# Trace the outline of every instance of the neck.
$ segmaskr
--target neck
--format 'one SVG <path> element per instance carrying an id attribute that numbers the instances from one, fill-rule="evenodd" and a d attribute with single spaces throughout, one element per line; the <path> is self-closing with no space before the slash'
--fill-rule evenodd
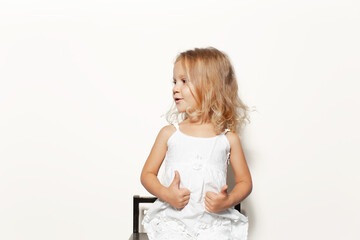
<path id="1" fill-rule="evenodd" d="M 203 124 L 207 124 L 211 122 L 208 118 L 204 117 L 200 117 L 200 119 L 195 117 L 187 116 L 187 121 L 188 119 L 189 123 L 194 124 L 199 124 L 199 125 Z"/>

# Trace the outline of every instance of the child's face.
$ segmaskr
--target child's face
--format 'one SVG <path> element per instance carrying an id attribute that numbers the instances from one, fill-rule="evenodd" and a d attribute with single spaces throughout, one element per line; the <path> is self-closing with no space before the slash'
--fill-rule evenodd
<path id="1" fill-rule="evenodd" d="M 197 103 L 196 104 L 195 96 L 193 96 L 193 92 L 195 95 L 195 90 L 188 78 L 185 70 L 182 65 L 182 61 L 179 61 L 175 63 L 173 73 L 173 81 L 174 85 L 173 90 L 173 97 L 176 104 L 177 110 L 180 112 L 185 112 L 188 106 L 192 107 L 196 107 Z"/>

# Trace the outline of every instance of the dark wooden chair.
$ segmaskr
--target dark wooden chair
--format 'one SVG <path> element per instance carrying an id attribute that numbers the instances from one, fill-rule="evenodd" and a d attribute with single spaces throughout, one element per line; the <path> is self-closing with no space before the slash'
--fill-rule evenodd
<path id="1" fill-rule="evenodd" d="M 141 197 L 138 195 L 134 195 L 133 198 L 133 232 L 129 239 L 130 240 L 148 240 L 147 234 L 145 233 L 139 233 L 139 215 L 140 217 L 139 207 L 140 203 L 153 203 L 158 198 L 154 197 Z M 241 207 L 240 203 L 235 206 L 235 209 L 241 212 Z"/>
<path id="2" fill-rule="evenodd" d="M 140 203 L 153 203 L 158 198 L 154 197 L 141 197 L 137 195 L 134 195 L 133 198 L 133 232 L 129 239 L 130 240 L 148 240 L 147 234 L 145 233 L 139 233 L 139 215 L 140 217 L 139 207 Z"/>

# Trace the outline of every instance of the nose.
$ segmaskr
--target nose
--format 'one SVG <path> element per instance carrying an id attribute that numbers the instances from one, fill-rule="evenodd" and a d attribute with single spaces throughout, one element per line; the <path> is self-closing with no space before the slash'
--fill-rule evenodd
<path id="1" fill-rule="evenodd" d="M 181 91 L 179 90 L 180 88 L 178 84 L 175 84 L 173 88 L 173 93 L 176 94 L 174 93 L 178 93 Z"/>

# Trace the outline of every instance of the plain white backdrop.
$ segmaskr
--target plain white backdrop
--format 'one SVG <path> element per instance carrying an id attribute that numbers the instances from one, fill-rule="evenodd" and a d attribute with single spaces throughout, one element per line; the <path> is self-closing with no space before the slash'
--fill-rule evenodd
<path id="1" fill-rule="evenodd" d="M 256 108 L 241 138 L 254 183 L 253 193 L 243 202 L 243 210 L 250 220 L 249 240 L 328 239 L 360 239 L 358 217 L 360 213 L 359 172 L 360 112 L 359 85 L 360 75 L 360 5 L 358 1 L 345 0 L 265 1 L 129 1 L 43 1 L 0 1 L 0 240 L 109 239 L 128 239 L 132 231 L 132 198 L 134 194 L 149 195 L 140 183 L 139 175 L 159 130 L 167 123 L 162 115 L 171 107 L 172 63 L 179 52 L 196 47 L 213 46 L 227 53 L 232 61 L 238 78 L 241 99 L 249 106 Z"/>

